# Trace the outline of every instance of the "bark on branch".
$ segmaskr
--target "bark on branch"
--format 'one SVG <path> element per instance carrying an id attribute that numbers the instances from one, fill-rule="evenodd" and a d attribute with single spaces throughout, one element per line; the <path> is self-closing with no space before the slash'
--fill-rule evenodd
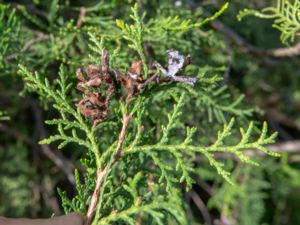
<path id="1" fill-rule="evenodd" d="M 212 29 L 213 28 L 221 33 L 226 37 L 232 42 L 239 47 L 242 52 L 247 53 L 253 54 L 259 56 L 267 56 L 275 58 L 279 58 L 290 57 L 296 56 L 300 54 L 300 43 L 298 43 L 294 46 L 292 47 L 280 48 L 271 49 L 267 50 L 261 49 L 247 42 L 244 38 L 240 36 L 233 30 L 227 26 L 219 20 L 215 20 L 211 22 Z"/>
<path id="2" fill-rule="evenodd" d="M 131 120 L 132 116 L 131 114 L 125 114 L 123 115 L 122 124 L 122 128 L 120 133 L 118 139 L 117 147 L 113 157 L 113 161 L 109 164 L 107 164 L 105 168 L 103 170 L 99 168 L 97 171 L 96 186 L 94 190 L 90 204 L 86 216 L 84 225 L 90 225 L 92 222 L 97 206 L 99 199 L 99 194 L 102 186 L 103 186 L 105 179 L 108 174 L 109 171 L 114 164 L 120 159 L 122 151 L 122 146 L 126 135 L 126 131 L 129 124 Z"/>

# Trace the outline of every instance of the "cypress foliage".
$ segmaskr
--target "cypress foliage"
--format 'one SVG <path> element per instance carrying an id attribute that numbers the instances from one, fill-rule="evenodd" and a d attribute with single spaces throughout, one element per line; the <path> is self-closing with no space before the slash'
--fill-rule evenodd
<path id="1" fill-rule="evenodd" d="M 17 115 L 22 110 L 31 109 L 36 113 L 43 111 L 45 118 L 41 126 L 49 131 L 34 140 L 34 144 L 22 136 L 21 141 L 27 143 L 27 147 L 7 142 L 4 146 L 11 146 L 12 152 L 21 151 L 20 155 L 11 161 L 23 161 L 23 167 L 14 172 L 32 174 L 33 180 L 44 179 L 35 171 L 31 170 L 26 162 L 27 153 L 37 142 L 41 145 L 61 149 L 65 157 L 72 155 L 76 160 L 73 181 L 74 192 L 63 185 L 56 190 L 60 197 L 59 202 L 65 213 L 78 212 L 86 217 L 85 224 L 198 224 L 199 220 L 208 224 L 207 217 L 192 218 L 194 206 L 186 201 L 189 195 L 197 190 L 201 180 L 215 187 L 214 193 L 205 202 L 210 211 L 217 210 L 221 221 L 232 221 L 236 224 L 261 224 L 267 212 L 265 199 L 269 197 L 265 192 L 271 188 L 271 183 L 280 183 L 270 174 L 280 172 L 298 179 L 293 168 L 277 153 L 268 149 L 269 145 L 275 143 L 277 132 L 269 129 L 266 122 L 261 122 L 261 110 L 245 101 L 245 96 L 227 80 L 230 52 L 227 40 L 209 27 L 211 23 L 218 21 L 223 15 L 237 9 L 234 3 L 228 3 L 209 9 L 202 5 L 191 9 L 190 5 L 178 6 L 184 1 L 163 1 L 159 3 L 153 1 L 125 4 L 121 1 L 74 2 L 70 1 L 35 1 L 23 4 L 18 1 L 10 3 L 0 3 L 0 79 L 8 83 L 3 98 L 15 99 L 10 107 L 0 109 L 0 124 L 11 124 L 23 118 Z M 261 12 L 249 9 L 239 10 L 238 19 L 250 15 L 266 18 L 275 18 L 274 27 L 280 30 L 282 43 L 294 42 L 299 28 L 299 1 L 277 0 L 277 7 L 268 7 Z M 22 204 L 18 216 L 25 213 L 32 205 Z M 17 196 L 18 201 L 29 198 L 30 194 L 24 191 L 24 195 Z M 266 159 L 252 156 L 248 151 L 254 151 Z M 25 135 L 30 135 L 29 129 L 21 126 Z M 64 175 L 55 173 L 53 177 L 61 180 Z M 18 188 L 26 190 L 23 180 Z M 43 174 L 52 166 L 44 165 Z M 22 103 L 23 98 L 28 100 L 29 106 Z M 245 66 L 237 59 L 237 67 Z M 0 185 L 5 186 L 4 179 L 0 178 Z M 40 215 L 49 212 L 40 209 Z M 30 121 L 30 116 L 26 115 L 25 121 Z M 299 184 L 291 184 L 294 188 Z"/>

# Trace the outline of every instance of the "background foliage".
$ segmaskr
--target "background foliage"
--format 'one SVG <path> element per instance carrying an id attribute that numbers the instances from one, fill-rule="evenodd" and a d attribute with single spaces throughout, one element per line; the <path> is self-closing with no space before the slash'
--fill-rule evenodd
<path id="1" fill-rule="evenodd" d="M 300 219 L 298 214 L 300 185 L 298 149 L 286 150 L 285 143 L 297 146 L 300 126 L 299 108 L 300 98 L 297 41 L 300 24 L 298 0 L 249 1 L 233 0 L 229 6 L 223 1 L 137 1 L 103 1 L 95 0 L 83 1 L 53 0 L 49 1 L 31 0 L 0 1 L 0 160 L 0 215 L 19 217 L 49 217 L 53 214 L 76 211 L 86 214 L 95 184 L 96 169 L 108 167 L 109 171 L 103 184 L 93 224 L 213 224 L 300 224 Z M 140 59 L 143 63 L 143 75 L 145 79 L 157 71 L 151 66 L 155 60 L 164 66 L 167 62 L 167 50 L 172 49 L 179 51 L 183 55 L 192 55 L 192 64 L 181 73 L 186 76 L 198 78 L 195 88 L 183 83 L 151 84 L 128 104 L 116 99 L 111 100 L 109 116 L 96 127 L 76 109 L 75 104 L 83 97 L 76 89 L 76 69 L 91 64 L 100 64 L 103 47 L 108 50 L 110 67 L 125 73 L 132 61 Z M 115 163 L 113 159 L 124 115 L 133 115 L 124 140 L 122 158 Z M 268 148 L 282 153 L 280 158 L 259 153 L 264 152 L 276 157 L 275 152 L 269 152 Z M 275 132 L 279 132 L 277 142 L 282 144 L 274 144 Z M 294 49 L 286 53 L 287 45 Z"/>

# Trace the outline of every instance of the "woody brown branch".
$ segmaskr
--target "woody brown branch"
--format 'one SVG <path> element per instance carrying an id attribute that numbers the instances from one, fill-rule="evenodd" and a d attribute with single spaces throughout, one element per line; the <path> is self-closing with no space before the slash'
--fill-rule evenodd
<path id="1" fill-rule="evenodd" d="M 114 156 L 114 161 L 118 161 L 121 155 L 122 149 L 122 145 L 125 138 L 127 128 L 130 122 L 132 117 L 131 115 L 126 115 L 126 114 L 123 116 L 122 123 L 123 124 L 118 140 L 117 148 L 116 152 Z"/>
<path id="2" fill-rule="evenodd" d="M 233 43 L 240 48 L 241 51 L 245 53 L 249 53 L 257 56 L 264 57 L 280 58 L 291 57 L 296 56 L 300 54 L 300 42 L 293 46 L 292 47 L 268 49 L 267 50 L 263 49 L 260 48 L 250 43 L 245 39 L 239 35 L 232 29 L 218 19 L 214 19 L 216 20 L 211 21 L 210 26 L 221 33 Z M 196 1 L 188 1 L 188 4 L 192 10 L 194 10 L 203 3 L 196 3 Z M 211 15 L 205 12 L 205 16 L 210 17 Z"/>
<path id="3" fill-rule="evenodd" d="M 292 47 L 280 48 L 271 49 L 267 50 L 261 49 L 247 42 L 244 38 L 240 36 L 233 30 L 227 26 L 219 20 L 215 20 L 211 22 L 211 27 L 220 32 L 226 37 L 233 43 L 239 47 L 242 52 L 247 53 L 248 53 L 260 56 L 267 56 L 275 58 L 277 58 L 292 57 L 300 54 L 300 43 L 298 43 L 294 46 Z"/>
<path id="4" fill-rule="evenodd" d="M 90 225 L 92 222 L 99 199 L 99 195 L 101 188 L 110 169 L 116 162 L 120 159 L 122 151 L 122 146 L 126 135 L 126 131 L 132 117 L 131 113 L 129 115 L 125 113 L 126 114 L 123 114 L 121 131 L 118 138 L 118 141 L 116 150 L 114 154 L 112 163 L 107 165 L 106 166 L 103 170 L 99 169 L 97 171 L 96 186 L 94 190 L 90 204 L 87 213 L 85 220 L 85 225 Z"/>
<path id="5" fill-rule="evenodd" d="M 82 25 L 83 24 L 86 12 L 86 9 L 84 7 L 80 7 L 80 11 L 78 19 L 76 25 L 77 28 L 80 28 Z"/>
<path id="6" fill-rule="evenodd" d="M 108 173 L 108 166 L 106 166 L 104 170 L 98 169 L 97 172 L 96 186 L 93 193 L 89 207 L 87 213 L 85 221 L 85 225 L 90 225 L 92 221 L 94 214 L 95 211 L 97 207 L 100 190 L 102 185 L 103 185 L 105 178 Z"/>
<path id="7" fill-rule="evenodd" d="M 210 214 L 205 204 L 198 194 L 192 189 L 186 194 L 192 199 L 192 200 L 202 215 L 206 225 L 211 225 L 213 224 L 211 218 Z"/>

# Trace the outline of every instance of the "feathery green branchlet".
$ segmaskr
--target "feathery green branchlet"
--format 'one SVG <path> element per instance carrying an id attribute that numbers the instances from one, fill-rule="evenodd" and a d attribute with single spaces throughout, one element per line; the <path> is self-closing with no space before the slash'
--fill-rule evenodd
<path id="1" fill-rule="evenodd" d="M 281 37 L 282 42 L 286 44 L 290 42 L 294 42 L 295 36 L 299 36 L 300 22 L 300 17 L 299 13 L 300 7 L 300 2 L 297 0 L 277 0 L 276 6 L 272 7 L 268 7 L 264 8 L 261 12 L 256 10 L 248 9 L 241 10 L 238 16 L 238 18 L 240 21 L 243 17 L 251 15 L 261 18 L 270 19 L 274 19 L 273 27 L 277 29 L 281 32 Z"/>

